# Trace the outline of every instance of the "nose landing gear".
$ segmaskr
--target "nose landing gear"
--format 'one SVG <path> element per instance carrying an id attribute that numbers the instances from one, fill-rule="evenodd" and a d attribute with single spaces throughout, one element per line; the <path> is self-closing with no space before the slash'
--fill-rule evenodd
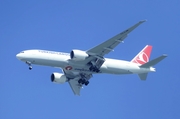
<path id="1" fill-rule="evenodd" d="M 29 66 L 29 70 L 33 69 L 32 68 L 32 66 Z"/>
<path id="2" fill-rule="evenodd" d="M 31 62 L 27 61 L 26 60 L 26 64 L 28 64 L 29 68 L 30 71 L 32 68 Z"/>

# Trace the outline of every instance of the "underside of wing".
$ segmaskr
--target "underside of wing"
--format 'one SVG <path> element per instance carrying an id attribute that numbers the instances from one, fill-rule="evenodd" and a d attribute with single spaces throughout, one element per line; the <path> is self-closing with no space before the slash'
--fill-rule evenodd
<path id="1" fill-rule="evenodd" d="M 144 20 L 145 21 L 141 21 L 137 23 L 128 29 L 120 33 L 108 40 L 104 42 L 99 45 L 98 45 L 93 48 L 88 50 L 87 53 L 90 55 L 94 55 L 103 56 L 111 51 L 113 51 L 113 50 L 119 43 L 123 42 L 123 41 L 131 31 L 132 31 L 137 27 L 144 22 L 146 21 Z"/>
<path id="2" fill-rule="evenodd" d="M 69 80 L 68 82 L 71 88 L 75 95 L 80 95 L 80 91 L 82 87 L 82 84 L 79 84 L 78 81 L 80 79 L 71 79 L 73 80 Z"/>
<path id="3" fill-rule="evenodd" d="M 71 88 L 75 95 L 80 95 L 80 91 L 81 91 L 83 85 L 87 85 L 86 86 L 90 83 L 89 82 L 88 80 L 92 77 L 92 74 L 85 73 L 79 72 L 72 72 L 71 70 L 67 70 L 63 69 L 64 74 L 65 74 L 68 79 L 68 82 Z"/>

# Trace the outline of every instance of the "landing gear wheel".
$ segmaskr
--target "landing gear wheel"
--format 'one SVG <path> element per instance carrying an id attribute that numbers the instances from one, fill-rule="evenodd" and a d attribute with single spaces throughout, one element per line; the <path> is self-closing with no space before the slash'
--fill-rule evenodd
<path id="1" fill-rule="evenodd" d="M 100 71 L 99 69 L 95 68 L 92 70 L 97 73 Z"/>
<path id="2" fill-rule="evenodd" d="M 91 66 L 89 69 L 91 71 L 98 73 L 101 71 L 96 67 Z"/>
<path id="3" fill-rule="evenodd" d="M 86 80 L 84 79 L 83 78 L 81 83 L 84 84 L 85 84 Z"/>
<path id="4" fill-rule="evenodd" d="M 84 79 L 80 79 L 79 78 L 78 83 L 83 85 L 84 84 L 87 86 L 89 83 L 89 81 L 87 81 Z"/>
<path id="5" fill-rule="evenodd" d="M 32 69 L 31 62 L 30 61 L 26 61 L 26 64 L 28 64 L 29 68 L 30 71 Z"/>
<path id="6" fill-rule="evenodd" d="M 88 69 L 91 71 L 95 72 L 97 69 L 97 67 L 92 66 Z"/>
<path id="7" fill-rule="evenodd" d="M 92 65 L 89 69 L 91 72 L 93 69 Z"/>
<path id="8" fill-rule="evenodd" d="M 78 81 L 79 84 L 83 82 L 82 78 L 81 80 L 80 78 Z"/>
<path id="9" fill-rule="evenodd" d="M 86 87 L 89 83 L 89 81 L 86 81 L 85 83 Z"/>
<path id="10" fill-rule="evenodd" d="M 32 68 L 32 66 L 29 66 L 29 70 L 33 69 Z"/>
<path id="11" fill-rule="evenodd" d="M 99 70 L 98 68 L 96 71 L 97 73 L 101 71 Z"/>

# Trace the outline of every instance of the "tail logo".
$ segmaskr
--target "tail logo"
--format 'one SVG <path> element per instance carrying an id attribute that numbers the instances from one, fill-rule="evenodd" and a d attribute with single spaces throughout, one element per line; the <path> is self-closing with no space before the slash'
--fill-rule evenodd
<path id="1" fill-rule="evenodd" d="M 137 54 L 139 55 L 136 55 L 133 59 L 132 61 L 131 59 L 131 62 L 136 63 L 140 65 L 144 64 L 148 62 L 149 62 L 150 54 L 151 54 L 152 46 L 148 45 L 147 45 Z"/>
<path id="2" fill-rule="evenodd" d="M 135 60 L 136 63 L 141 64 L 147 63 L 149 61 L 149 57 L 148 56 L 145 52 L 141 52 Z"/>

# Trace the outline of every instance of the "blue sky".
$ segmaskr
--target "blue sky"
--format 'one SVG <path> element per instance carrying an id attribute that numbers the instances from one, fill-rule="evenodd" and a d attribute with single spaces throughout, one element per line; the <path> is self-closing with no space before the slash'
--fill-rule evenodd
<path id="1" fill-rule="evenodd" d="M 180 86 L 179 66 L 180 52 L 179 30 L 180 26 L 180 0 L 153 0 L 149 1 L 141 0 L 127 0 L 121 1 L 119 0 L 77 1 L 35 0 L 28 1 L 20 0 L 2 0 L 0 3 L 0 48 L 1 60 L 0 64 L 1 68 L 0 91 L 0 118 L 3 119 L 61 119 L 90 119 L 94 118 L 101 119 L 154 119 L 179 119 L 180 115 Z M 90 84 L 81 91 L 81 96 L 74 96 L 68 84 L 59 85 L 50 82 L 50 76 L 52 72 L 62 71 L 53 67 L 34 66 L 32 71 L 28 71 L 28 66 L 16 59 L 15 55 L 23 50 L 30 49 L 41 49 L 58 51 L 69 52 L 73 49 L 77 49 L 86 50 L 108 39 L 143 19 L 149 20 L 136 29 L 126 38 L 125 43 L 119 45 L 114 51 L 105 56 L 119 59 L 130 60 L 147 44 L 152 45 L 153 49 L 151 59 L 155 58 L 165 53 L 169 56 L 156 66 L 158 72 L 149 74 L 147 81 L 142 81 L 135 75 L 110 75 L 106 74 L 100 75 L 96 75 L 90 80 Z"/>

